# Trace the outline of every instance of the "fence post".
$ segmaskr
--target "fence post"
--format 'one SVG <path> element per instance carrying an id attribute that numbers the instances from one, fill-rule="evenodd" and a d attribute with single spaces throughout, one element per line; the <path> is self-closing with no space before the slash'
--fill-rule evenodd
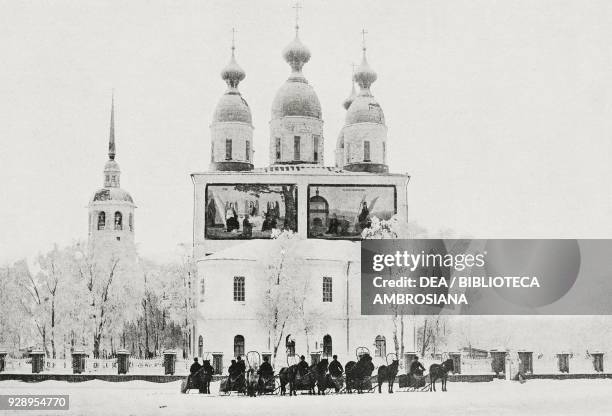
<path id="1" fill-rule="evenodd" d="M 591 353 L 591 354 L 593 361 L 593 365 L 595 372 L 603 372 L 604 370 L 603 361 L 603 357 L 604 353 L 602 352 L 594 352 L 596 353 Z"/>
<path id="2" fill-rule="evenodd" d="M 129 370 L 129 359 L 130 353 L 126 350 L 119 350 L 117 352 L 118 374 L 127 374 Z"/>
<path id="3" fill-rule="evenodd" d="M 558 366 L 558 368 L 559 372 L 564 373 L 569 373 L 569 353 L 562 352 L 564 353 L 562 353 L 557 354 Z"/>
<path id="4" fill-rule="evenodd" d="M 176 355 L 176 351 L 170 350 L 166 351 L 164 351 L 164 374 L 167 375 L 173 375 L 175 372 Z"/>
<path id="5" fill-rule="evenodd" d="M 6 360 L 7 352 L 4 350 L 0 350 L 0 372 L 4 372 L 6 368 Z"/>
<path id="6" fill-rule="evenodd" d="M 75 349 L 72 353 L 72 366 L 73 374 L 80 374 L 84 372 L 85 370 L 85 359 L 86 355 L 84 351 L 80 349 Z"/>
<path id="7" fill-rule="evenodd" d="M 461 353 L 457 352 L 450 352 L 448 353 L 450 360 L 451 358 L 453 362 L 454 374 L 461 374 Z"/>
<path id="8" fill-rule="evenodd" d="M 505 351 L 491 350 L 490 353 L 492 360 L 491 362 L 492 370 L 496 375 L 503 374 L 505 375 L 506 371 L 506 362 L 505 364 L 507 352 Z"/>
<path id="9" fill-rule="evenodd" d="M 518 351 L 518 356 L 520 361 L 519 364 L 519 369 L 518 369 L 521 374 L 533 374 L 533 352 L 529 351 Z"/>
<path id="10" fill-rule="evenodd" d="M 45 354 L 43 350 L 34 350 L 30 353 L 32 369 L 32 373 L 39 373 L 43 371 L 44 369 L 44 354 Z"/>

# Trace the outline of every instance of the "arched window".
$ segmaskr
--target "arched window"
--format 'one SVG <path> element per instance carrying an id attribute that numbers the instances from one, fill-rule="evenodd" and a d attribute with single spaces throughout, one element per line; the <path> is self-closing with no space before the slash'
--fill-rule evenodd
<path id="1" fill-rule="evenodd" d="M 203 355 L 203 337 L 204 336 L 200 335 L 198 341 L 198 357 L 202 357 Z"/>
<path id="2" fill-rule="evenodd" d="M 122 230 L 122 216 L 121 212 L 117 211 L 114 215 L 114 229 L 117 230 Z"/>
<path id="3" fill-rule="evenodd" d="M 289 357 L 295 356 L 295 341 L 291 334 L 288 334 L 286 338 L 286 346 L 287 356 L 291 356 Z"/>
<path id="4" fill-rule="evenodd" d="M 384 336 L 380 335 L 378 335 L 375 339 L 375 357 L 385 357 L 386 355 L 386 340 Z"/>
<path id="5" fill-rule="evenodd" d="M 245 340 L 243 336 L 241 335 L 236 335 L 234 338 L 234 355 L 235 357 L 242 356 L 245 354 Z"/>
<path id="6" fill-rule="evenodd" d="M 129 230 L 132 231 L 133 231 L 134 228 L 133 215 L 134 214 L 130 213 L 128 218 L 129 224 Z"/>
<path id="7" fill-rule="evenodd" d="M 250 154 L 251 152 L 250 147 L 250 143 L 247 139 L 246 144 L 246 150 L 245 148 L 246 156 L 246 160 L 249 161 L 250 161 Z"/>
<path id="8" fill-rule="evenodd" d="M 98 220 L 97 229 L 100 230 L 104 230 L 105 226 L 106 219 L 105 212 L 104 213 L 103 211 L 98 213 Z"/>
<path id="9" fill-rule="evenodd" d="M 323 356 L 328 356 L 326 357 L 332 356 L 332 337 L 328 334 L 323 337 Z"/>
<path id="10" fill-rule="evenodd" d="M 364 149 L 363 147 L 364 153 L 364 160 L 365 162 L 369 162 L 371 160 L 370 157 L 370 141 L 364 141 L 363 146 L 364 144 Z"/>

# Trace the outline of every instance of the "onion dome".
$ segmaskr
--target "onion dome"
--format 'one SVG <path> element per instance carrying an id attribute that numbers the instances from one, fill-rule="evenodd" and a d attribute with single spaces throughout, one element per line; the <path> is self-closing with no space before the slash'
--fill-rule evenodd
<path id="1" fill-rule="evenodd" d="M 370 88 L 371 84 L 375 82 L 377 78 L 377 74 L 369 65 L 367 61 L 365 47 L 363 50 L 363 58 L 361 63 L 356 70 L 353 78 L 355 82 L 357 82 L 360 87 L 367 90 Z"/>
<path id="2" fill-rule="evenodd" d="M 294 40 L 283 50 L 283 56 L 285 60 L 289 63 L 293 71 L 298 73 L 301 72 L 303 65 L 309 61 L 311 56 L 310 50 L 301 42 L 296 31 L 296 36 Z"/>
<path id="3" fill-rule="evenodd" d="M 319 99 L 314 90 L 303 75 L 301 71 L 304 64 L 309 61 L 311 55 L 309 49 L 300 41 L 297 32 L 295 39 L 284 49 L 283 54 L 284 59 L 289 63 L 292 69 L 292 74 L 277 92 L 272 104 L 272 118 L 276 119 L 288 116 L 295 116 L 310 117 L 321 119 L 321 107 Z"/>
<path id="4" fill-rule="evenodd" d="M 234 52 L 234 48 L 232 48 L 232 55 L 230 61 L 226 67 L 221 71 L 221 76 L 223 80 L 227 83 L 229 88 L 237 88 L 238 84 L 246 77 L 245 71 L 240 67 L 236 61 Z"/>
<path id="5" fill-rule="evenodd" d="M 251 111 L 246 101 L 241 95 L 237 88 L 239 83 L 246 77 L 245 71 L 240 67 L 236 61 L 234 52 L 234 48 L 232 45 L 232 55 L 229 63 L 221 72 L 221 78 L 227 83 L 228 88 L 217 104 L 213 117 L 213 122 L 240 122 L 252 124 L 252 118 Z"/>
<path id="6" fill-rule="evenodd" d="M 371 84 L 376 81 L 377 77 L 376 73 L 369 65 L 367 61 L 365 48 L 364 47 L 362 62 L 356 70 L 353 79 L 359 85 L 361 89 L 348 108 L 346 116 L 346 124 L 365 123 L 365 122 L 381 124 L 385 124 L 385 120 L 383 111 L 380 105 L 373 96 L 370 91 Z"/>

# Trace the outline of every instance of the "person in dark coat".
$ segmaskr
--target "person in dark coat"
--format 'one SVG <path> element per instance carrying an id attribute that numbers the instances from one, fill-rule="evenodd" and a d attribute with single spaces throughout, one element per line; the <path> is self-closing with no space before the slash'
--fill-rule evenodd
<path id="1" fill-rule="evenodd" d="M 410 366 L 410 374 L 412 374 L 418 376 L 422 376 L 425 370 L 424 366 L 420 363 L 417 356 L 413 357 L 413 361 Z"/>
<path id="2" fill-rule="evenodd" d="M 307 373 L 309 369 L 309 365 L 308 364 L 305 360 L 305 358 L 303 355 L 300 357 L 300 361 L 297 365 L 298 374 L 302 377 Z"/>
<path id="3" fill-rule="evenodd" d="M 214 373 L 214 369 L 210 363 L 210 361 L 208 360 L 204 360 L 202 366 L 204 372 L 211 375 Z"/>
<path id="4" fill-rule="evenodd" d="M 329 372 L 332 377 L 341 377 L 343 373 L 343 368 L 341 364 L 337 359 L 337 355 L 333 355 L 333 359 L 331 363 L 329 365 Z"/>
<path id="5" fill-rule="evenodd" d="M 259 378 L 258 382 L 259 388 L 260 393 L 264 392 L 266 383 L 274 377 L 274 370 L 269 362 L 269 358 L 266 356 L 263 358 L 263 362 L 257 371 Z"/>
<path id="6" fill-rule="evenodd" d="M 236 364 L 237 368 L 237 372 L 238 374 L 245 373 L 246 369 L 246 365 L 244 361 L 242 360 L 241 356 L 237 356 Z"/>
<path id="7" fill-rule="evenodd" d="M 243 238 L 252 238 L 252 229 L 253 227 L 250 221 L 248 214 L 244 217 L 243 224 L 243 232 L 242 234 Z"/>
<path id="8" fill-rule="evenodd" d="M 193 375 L 201 369 L 203 367 L 199 364 L 197 356 L 194 359 L 194 363 L 191 365 L 190 370 L 190 374 Z"/>
<path id="9" fill-rule="evenodd" d="M 268 379 L 273 376 L 274 372 L 272 367 L 267 356 L 263 357 L 263 362 L 257 371 L 261 378 Z"/>
<path id="10" fill-rule="evenodd" d="M 239 371 L 238 370 L 236 360 L 232 359 L 231 362 L 230 367 L 229 365 L 228 372 L 229 376 L 233 378 L 234 377 L 238 374 Z"/>

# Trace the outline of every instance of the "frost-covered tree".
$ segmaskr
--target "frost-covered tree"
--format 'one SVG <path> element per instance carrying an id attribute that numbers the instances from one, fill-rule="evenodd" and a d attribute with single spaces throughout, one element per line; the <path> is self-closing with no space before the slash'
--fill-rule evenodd
<path id="1" fill-rule="evenodd" d="M 274 240 L 274 248 L 269 251 L 269 255 L 263 261 L 266 266 L 266 284 L 264 298 L 258 311 L 259 318 L 267 327 L 272 350 L 272 360 L 275 365 L 279 349 L 284 338 L 287 327 L 299 324 L 298 320 L 305 315 L 296 314 L 304 304 L 304 280 L 305 270 L 303 266 L 303 261 L 296 248 L 300 239 L 296 234 L 290 231 L 279 231 L 275 230 L 272 235 Z"/>
<path id="2" fill-rule="evenodd" d="M 98 250 L 94 247 L 89 247 L 85 249 L 79 244 L 74 252 L 75 268 L 78 275 L 81 289 L 85 291 L 87 302 L 86 308 L 88 320 L 89 335 L 93 344 L 92 350 L 95 358 L 99 358 L 104 335 L 117 336 L 124 322 L 133 317 L 140 298 L 140 287 L 137 283 L 137 265 L 129 253 L 123 253 L 119 251 L 112 251 Z"/>

